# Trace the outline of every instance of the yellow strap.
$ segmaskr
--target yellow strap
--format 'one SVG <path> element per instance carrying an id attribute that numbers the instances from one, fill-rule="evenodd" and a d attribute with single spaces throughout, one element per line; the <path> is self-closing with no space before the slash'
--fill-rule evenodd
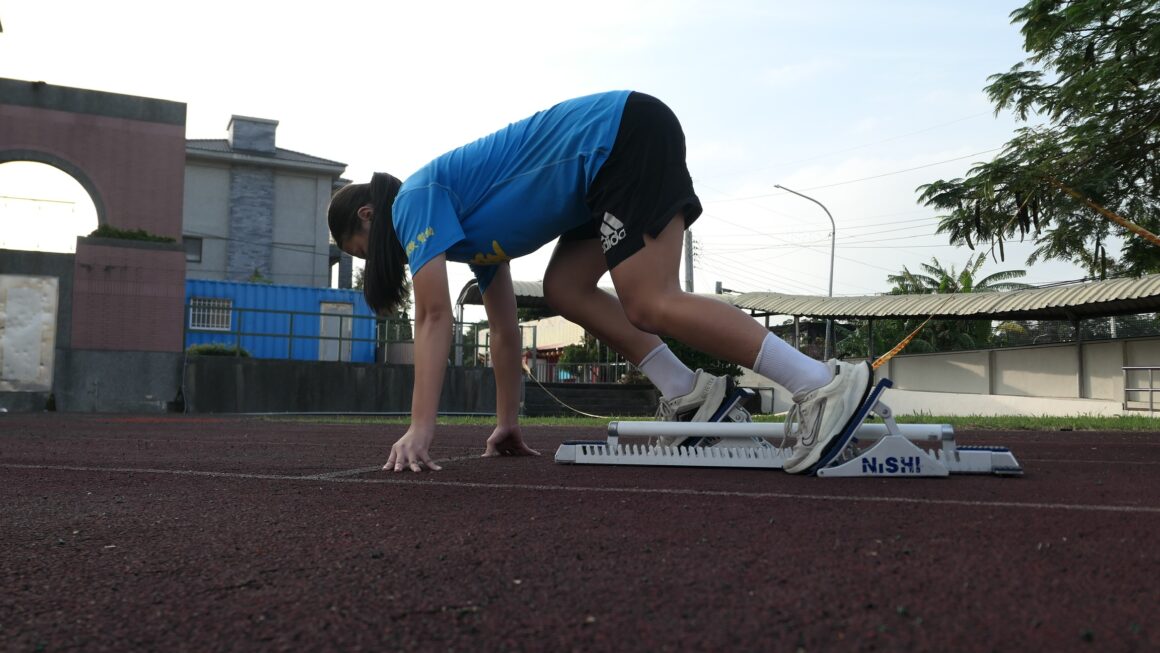
<path id="1" fill-rule="evenodd" d="M 877 359 L 872 364 L 872 369 L 876 370 L 905 348 L 919 333 L 934 316 L 930 316 L 921 324 L 892 349 Z"/>

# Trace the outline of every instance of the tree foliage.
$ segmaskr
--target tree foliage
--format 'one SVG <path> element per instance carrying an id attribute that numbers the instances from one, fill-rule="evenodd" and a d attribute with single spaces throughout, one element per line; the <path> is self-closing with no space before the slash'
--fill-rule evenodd
<path id="1" fill-rule="evenodd" d="M 948 212 L 940 217 L 939 233 L 947 233 L 952 244 L 977 248 L 1002 261 L 1005 240 L 1032 238 L 1036 246 L 1026 264 L 1049 259 L 1073 261 L 1094 277 L 1125 274 L 1138 275 L 1160 271 L 1160 248 L 1135 236 L 1064 192 L 1065 187 L 1151 231 L 1160 231 L 1160 15 L 1155 0 L 1032 0 L 1011 14 L 1013 23 L 1021 23 L 1027 60 L 991 77 L 985 89 L 997 112 L 1009 109 L 1028 126 L 1021 127 L 994 160 L 974 166 L 963 179 L 937 180 L 918 188 L 921 203 Z M 1118 252 L 1108 250 L 1109 241 L 1126 238 Z"/>
<path id="2" fill-rule="evenodd" d="M 949 268 L 944 267 L 934 256 L 930 263 L 922 263 L 921 267 L 925 274 L 912 273 L 905 265 L 900 274 L 887 276 L 887 281 L 893 285 L 890 294 L 922 294 L 935 293 L 944 294 L 1005 291 L 1029 288 L 1028 284 L 1011 281 L 1026 276 L 1025 270 L 1011 270 L 998 272 L 979 278 L 978 274 L 987 260 L 986 252 L 968 259 L 961 271 L 956 272 L 953 265 Z"/>
<path id="3" fill-rule="evenodd" d="M 980 277 L 980 272 L 988 257 L 985 252 L 970 257 L 961 270 L 957 271 L 954 266 L 946 267 L 935 258 L 929 263 L 921 264 L 921 273 L 911 272 L 905 265 L 899 274 L 888 275 L 887 280 L 892 286 L 890 295 L 982 293 L 1015 290 L 1029 288 L 1028 284 L 1012 280 L 1026 276 L 1025 270 L 1006 270 Z M 930 320 L 906 348 L 909 353 L 921 353 L 982 348 L 991 344 L 994 334 L 989 320 L 944 320 Z M 873 323 L 874 354 L 883 354 L 924 323 L 921 317 L 906 320 L 878 320 Z M 836 324 L 839 354 L 846 356 L 868 356 L 866 344 L 870 334 L 869 324 L 864 321 L 852 325 Z"/>
<path id="4" fill-rule="evenodd" d="M 740 366 L 717 359 L 671 338 L 663 338 L 664 342 L 683 363 L 692 369 L 703 369 L 708 373 L 720 376 L 730 376 L 736 379 L 744 372 Z M 617 353 L 586 331 L 581 343 L 565 346 L 558 361 L 563 364 L 577 364 L 615 362 L 623 360 Z M 630 372 L 629 379 L 633 381 L 639 380 L 637 376 Z"/>
<path id="5" fill-rule="evenodd" d="M 579 364 L 604 362 L 603 358 L 602 345 L 599 340 L 588 332 L 584 332 L 581 343 L 564 346 L 558 362 L 566 364 Z"/>

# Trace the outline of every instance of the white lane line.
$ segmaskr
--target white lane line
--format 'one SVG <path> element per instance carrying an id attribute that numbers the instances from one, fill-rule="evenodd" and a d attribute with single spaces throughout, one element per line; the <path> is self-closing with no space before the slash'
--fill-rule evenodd
<path id="1" fill-rule="evenodd" d="M 389 452 L 390 447 L 382 443 L 320 442 L 302 442 L 235 439 L 203 440 L 156 438 L 127 438 L 123 437 L 107 438 L 91 438 L 82 440 L 71 437 L 61 437 L 54 439 L 41 438 L 34 441 L 38 444 L 85 444 L 115 442 L 143 443 L 169 445 L 204 445 L 227 446 L 290 446 L 334 448 L 339 447 L 368 448 L 382 449 Z"/>
<path id="2" fill-rule="evenodd" d="M 1021 463 L 1037 462 L 1046 463 L 1068 463 L 1088 465 L 1160 465 L 1160 461 L 1141 461 L 1107 460 L 1077 459 L 1061 458 L 1044 458 L 1036 459 L 1019 457 Z"/>
<path id="3" fill-rule="evenodd" d="M 371 472 L 380 471 L 382 466 L 377 466 L 359 468 L 297 477 L 304 480 L 326 480 L 358 475 Z"/>
<path id="4" fill-rule="evenodd" d="M 318 474 L 295 477 L 296 478 L 306 480 L 324 480 L 335 479 L 382 471 L 382 465 L 365 467 Z M 476 460 L 481 458 L 481 456 L 461 456 L 457 457 L 440 458 L 431 460 L 436 464 L 440 464 L 468 460 Z"/>
<path id="5" fill-rule="evenodd" d="M 310 476 L 141 468 L 120 468 L 11 464 L 0 464 L 0 468 L 50 471 L 65 471 L 142 474 L 157 474 L 200 477 L 269 480 L 408 485 L 428 485 L 445 487 L 540 491 L 672 495 L 700 497 L 719 497 L 858 502 L 1001 508 L 1026 508 L 1033 509 L 1096 512 L 1160 514 L 1160 507 L 1030 502 L 962 500 L 875 496 L 862 496 L 702 490 L 663 488 L 567 486 L 534 484 L 491 483 L 429 480 L 429 477 L 375 478 L 355 478 Z M 1011 482 L 997 479 L 996 482 Z"/>

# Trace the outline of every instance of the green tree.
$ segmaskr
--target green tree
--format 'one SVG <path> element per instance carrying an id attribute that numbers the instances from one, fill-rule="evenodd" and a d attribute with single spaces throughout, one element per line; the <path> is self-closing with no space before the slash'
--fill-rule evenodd
<path id="1" fill-rule="evenodd" d="M 1160 15 L 1155 0 L 1032 0 L 1011 14 L 1012 22 L 1020 24 L 1028 59 L 991 78 L 985 89 L 997 111 L 1010 110 L 1025 124 L 994 160 L 974 166 L 963 179 L 940 180 L 918 187 L 920 202 L 948 213 L 940 216 L 939 232 L 947 234 L 951 243 L 981 249 L 1002 260 L 1005 240 L 1031 237 L 1036 246 L 1026 264 L 1049 259 L 1073 261 L 1093 276 L 1160 272 L 1160 248 L 1128 232 L 1065 192 L 1068 188 L 1151 231 L 1160 231 Z M 1109 240 L 1127 238 L 1118 253 L 1108 251 Z"/>
<path id="2" fill-rule="evenodd" d="M 921 263 L 921 268 L 926 274 L 914 274 L 905 266 L 900 274 L 887 276 L 887 281 L 893 285 L 890 294 L 923 294 L 934 293 L 945 294 L 1004 291 L 1030 288 L 1027 284 L 1010 280 L 1026 276 L 1026 270 L 1011 270 L 998 272 L 979 278 L 979 273 L 987 258 L 986 252 L 970 257 L 960 272 L 956 272 L 954 266 L 947 268 L 942 265 L 936 257 L 932 257 L 931 263 Z"/>
<path id="3" fill-rule="evenodd" d="M 736 378 L 740 376 L 743 370 L 740 366 L 716 359 L 673 339 L 665 338 L 663 340 L 680 360 L 692 369 L 703 369 L 708 373 L 720 376 L 725 375 Z M 589 333 L 585 332 L 582 342 L 576 345 L 569 345 L 563 349 L 559 361 L 563 364 L 577 364 L 601 362 L 616 362 L 624 359 L 617 354 Z M 644 381 L 640 377 L 630 371 L 625 380 L 633 382 Z"/>
<path id="4" fill-rule="evenodd" d="M 929 263 L 921 264 L 922 273 L 911 272 L 905 265 L 899 274 L 888 275 L 887 281 L 893 285 L 890 294 L 950 294 L 995 292 L 1029 288 L 1029 284 L 1013 281 L 1026 275 L 1025 270 L 1007 270 L 980 277 L 980 272 L 987 259 L 986 252 L 970 257 L 961 270 L 956 272 L 954 266 L 946 267 L 935 258 Z M 986 320 L 931 320 L 908 346 L 906 350 L 916 353 L 980 348 L 989 345 L 992 338 L 991 323 Z M 924 322 L 922 318 L 905 320 L 879 320 L 874 323 L 874 346 L 876 355 L 886 352 Z M 852 329 L 844 325 L 837 328 L 840 354 L 850 356 L 865 356 L 870 326 L 864 321 Z M 1015 327 L 1000 325 L 1000 329 L 1009 331 Z"/>
<path id="5" fill-rule="evenodd" d="M 600 362 L 601 350 L 601 345 L 599 340 L 594 336 L 585 331 L 581 343 L 565 346 L 561 352 L 559 362 L 565 364 L 579 364 Z"/>

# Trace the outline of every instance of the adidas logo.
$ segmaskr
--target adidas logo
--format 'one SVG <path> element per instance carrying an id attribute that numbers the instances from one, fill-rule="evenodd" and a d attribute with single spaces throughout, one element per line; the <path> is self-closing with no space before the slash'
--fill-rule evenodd
<path id="1" fill-rule="evenodd" d="M 600 228 L 602 248 L 604 253 L 617 244 L 626 237 L 626 232 L 623 223 L 610 213 L 605 212 L 602 224 Z"/>

